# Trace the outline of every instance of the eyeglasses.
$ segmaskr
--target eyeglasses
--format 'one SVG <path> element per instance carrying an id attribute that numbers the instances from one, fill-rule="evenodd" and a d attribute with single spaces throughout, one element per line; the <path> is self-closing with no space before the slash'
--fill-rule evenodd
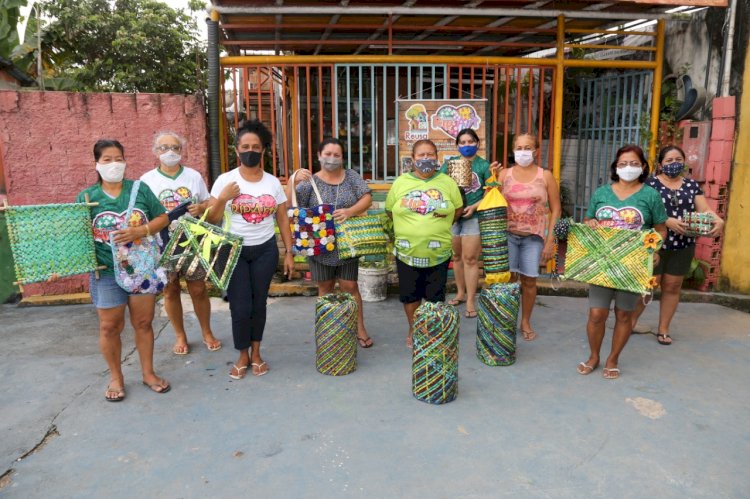
<path id="1" fill-rule="evenodd" d="M 180 152 L 182 147 L 181 145 L 161 145 L 156 147 L 157 150 L 163 153 L 164 152 L 168 152 L 166 151 L 170 150 L 174 152 Z"/>
<path id="2" fill-rule="evenodd" d="M 620 162 L 615 165 L 619 168 L 630 166 L 635 167 L 641 167 L 642 165 L 640 161 L 631 161 L 629 162 Z"/>

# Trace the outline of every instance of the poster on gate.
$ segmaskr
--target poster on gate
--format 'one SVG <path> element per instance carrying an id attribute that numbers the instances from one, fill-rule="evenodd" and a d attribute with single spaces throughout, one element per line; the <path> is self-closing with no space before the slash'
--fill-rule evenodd
<path id="1" fill-rule="evenodd" d="M 416 141 L 426 139 L 432 140 L 438 148 L 438 161 L 442 164 L 447 157 L 457 156 L 456 136 L 461 129 L 470 128 L 476 132 L 480 140 L 478 155 L 486 159 L 486 122 L 485 117 L 486 99 L 436 99 L 400 99 L 396 101 L 398 106 L 399 174 L 409 171 L 413 168 L 411 153 L 413 145 Z"/>

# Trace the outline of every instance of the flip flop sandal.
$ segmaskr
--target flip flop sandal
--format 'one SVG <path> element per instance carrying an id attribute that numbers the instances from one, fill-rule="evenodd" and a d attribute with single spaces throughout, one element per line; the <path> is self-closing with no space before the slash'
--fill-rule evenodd
<path id="1" fill-rule="evenodd" d="M 375 344 L 369 336 L 366 338 L 357 337 L 357 340 L 361 348 L 370 348 Z"/>
<path id="2" fill-rule="evenodd" d="M 524 331 L 522 330 L 521 332 L 524 340 L 527 341 L 531 341 L 535 340 L 537 336 L 536 332 L 532 330 L 528 331 Z"/>
<path id="3" fill-rule="evenodd" d="M 175 345 L 177 346 L 174 346 L 172 352 L 176 355 L 186 355 L 190 353 L 190 350 L 189 345 L 179 346 Z M 178 350 L 179 347 L 182 350 Z"/>
<path id="4" fill-rule="evenodd" d="M 619 368 L 603 368 L 603 378 L 612 380 L 617 379 L 618 379 L 620 375 L 620 371 Z"/>
<path id="5" fill-rule="evenodd" d="M 209 351 L 217 351 L 221 349 L 222 348 L 222 344 L 219 340 L 215 340 L 213 347 L 211 345 L 208 341 L 204 340 L 203 341 Z"/>
<path id="6" fill-rule="evenodd" d="M 590 374 L 596 369 L 597 365 L 593 366 L 593 367 L 588 365 L 583 362 L 580 362 L 577 369 L 577 372 L 582 375 L 586 375 Z"/>
<path id="7" fill-rule="evenodd" d="M 455 299 L 454 297 L 454 299 L 447 301 L 448 305 L 455 306 L 457 306 L 461 304 L 466 302 L 465 298 L 464 300 Z"/>
<path id="8" fill-rule="evenodd" d="M 125 399 L 125 391 L 124 387 L 120 389 L 113 389 L 109 384 L 105 392 L 105 400 L 112 402 L 119 402 Z M 114 393 L 118 396 L 110 398 L 106 395 L 110 393 Z"/>
<path id="9" fill-rule="evenodd" d="M 468 318 L 476 318 L 477 316 L 477 312 L 475 311 L 468 311 L 468 309 L 465 313 L 465 317 Z"/>
<path id="10" fill-rule="evenodd" d="M 251 363 L 253 374 L 255 376 L 262 376 L 268 373 L 268 368 L 264 371 L 260 371 L 263 366 L 267 365 L 265 361 L 259 364 L 257 363 Z M 257 367 L 257 371 L 256 373 L 256 369 Z"/>
<path id="11" fill-rule="evenodd" d="M 664 334 L 658 333 L 660 334 L 656 334 L 657 340 L 657 341 L 660 345 L 664 345 L 667 346 L 672 344 L 672 340 L 669 334 Z M 669 341 L 666 341 L 668 337 Z"/>
<path id="12" fill-rule="evenodd" d="M 232 365 L 233 369 L 237 371 L 237 375 L 232 374 L 231 370 L 230 369 L 229 377 L 232 379 L 236 380 L 240 380 L 242 379 L 246 376 L 246 372 L 249 366 L 247 365 L 239 367 L 235 365 Z"/>
<path id="13" fill-rule="evenodd" d="M 149 388 L 154 392 L 160 394 L 165 394 L 171 390 L 171 385 L 167 384 L 166 387 L 159 383 L 149 384 L 143 380 L 143 385 Z M 160 381 L 165 382 L 163 379 Z"/>

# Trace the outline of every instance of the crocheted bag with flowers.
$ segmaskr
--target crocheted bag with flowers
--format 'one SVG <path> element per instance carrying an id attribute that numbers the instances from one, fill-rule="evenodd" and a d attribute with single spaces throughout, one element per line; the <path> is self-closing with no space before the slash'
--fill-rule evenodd
<path id="1" fill-rule="evenodd" d="M 296 189 L 292 187 L 292 207 L 287 211 L 293 240 L 293 253 L 297 255 L 313 256 L 331 252 L 336 248 L 335 222 L 333 216 L 334 206 L 330 204 L 324 204 L 315 182 L 311 178 L 311 184 L 319 205 L 309 208 L 298 207 Z M 289 179 L 293 186 L 295 173 Z"/>
<path id="2" fill-rule="evenodd" d="M 125 244 L 115 244 L 114 239 L 114 234 L 110 232 L 110 245 L 112 249 L 115 280 L 120 287 L 129 293 L 155 294 L 162 291 L 167 281 L 167 275 L 164 269 L 157 266 L 160 259 L 159 244 L 156 238 L 152 236 L 144 237 Z M 126 215 L 120 228 L 125 229 L 130 219 L 140 185 L 140 180 L 134 182 Z"/>

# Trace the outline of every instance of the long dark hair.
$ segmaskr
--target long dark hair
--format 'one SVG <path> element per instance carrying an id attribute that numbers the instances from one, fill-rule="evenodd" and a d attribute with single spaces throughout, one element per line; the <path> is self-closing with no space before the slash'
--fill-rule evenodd
<path id="1" fill-rule="evenodd" d="M 114 139 L 99 139 L 95 144 L 93 148 L 93 153 L 96 163 L 101 157 L 103 150 L 110 147 L 114 147 L 118 149 L 124 158 L 125 154 L 124 152 L 124 148 L 120 142 Z M 97 171 L 98 183 L 101 184 L 102 182 L 102 178 L 101 176 Z"/>
<path id="2" fill-rule="evenodd" d="M 644 183 L 648 177 L 650 172 L 650 168 L 643 151 L 641 147 L 633 144 L 628 144 L 618 149 L 615 158 L 610 167 L 611 174 L 610 176 L 612 180 L 616 182 L 619 181 L 619 175 L 617 175 L 617 163 L 619 162 L 619 158 L 624 154 L 630 152 L 635 153 L 638 157 L 643 167 L 642 173 L 638 178 L 639 183 Z"/>

